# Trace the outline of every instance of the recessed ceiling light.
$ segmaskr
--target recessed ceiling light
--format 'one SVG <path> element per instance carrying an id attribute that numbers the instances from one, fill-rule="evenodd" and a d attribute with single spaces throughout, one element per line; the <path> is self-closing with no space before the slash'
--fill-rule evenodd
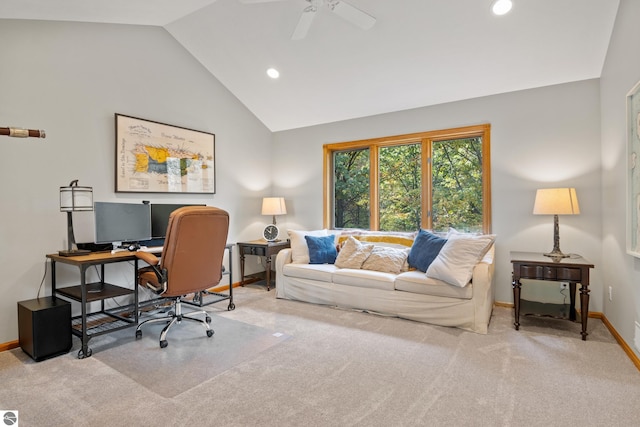
<path id="1" fill-rule="evenodd" d="M 511 10 L 512 6 L 512 1 L 510 0 L 496 0 L 492 5 L 492 12 L 496 15 L 503 15 L 507 13 Z"/>
<path id="2" fill-rule="evenodd" d="M 279 71 L 274 68 L 268 68 L 266 72 L 269 77 L 273 79 L 277 79 L 278 78 L 280 74 Z"/>

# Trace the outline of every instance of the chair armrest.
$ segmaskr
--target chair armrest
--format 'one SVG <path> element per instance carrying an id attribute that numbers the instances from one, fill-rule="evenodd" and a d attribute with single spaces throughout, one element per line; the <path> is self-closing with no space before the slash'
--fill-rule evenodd
<path id="1" fill-rule="evenodd" d="M 144 261 L 148 264 L 152 266 L 158 265 L 160 258 L 159 258 L 152 253 L 139 251 L 135 253 L 136 257 Z"/>

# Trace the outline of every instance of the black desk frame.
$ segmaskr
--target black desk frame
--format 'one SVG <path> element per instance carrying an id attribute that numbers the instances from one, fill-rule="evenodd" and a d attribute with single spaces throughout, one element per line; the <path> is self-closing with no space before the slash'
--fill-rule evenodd
<path id="1" fill-rule="evenodd" d="M 136 284 L 138 267 L 138 260 L 134 253 L 128 252 L 121 252 L 113 254 L 109 252 L 100 252 L 81 256 L 65 257 L 54 254 L 47 255 L 51 264 L 51 296 L 79 302 L 81 306 L 81 315 L 72 317 L 72 333 L 81 339 L 81 348 L 78 352 L 78 359 L 92 356 L 92 351 L 89 347 L 89 341 L 91 337 L 108 333 L 138 325 L 138 288 Z M 131 261 L 134 263 L 133 279 L 134 289 L 125 288 L 105 282 L 105 264 Z M 80 271 L 80 285 L 58 288 L 56 281 L 57 276 L 56 263 L 62 263 L 78 267 Z M 134 295 L 134 309 L 123 307 L 112 309 L 105 309 L 105 300 L 126 295 Z M 100 282 L 86 283 L 86 273 L 89 267 L 100 265 Z M 88 312 L 87 303 L 100 301 L 100 311 Z"/>

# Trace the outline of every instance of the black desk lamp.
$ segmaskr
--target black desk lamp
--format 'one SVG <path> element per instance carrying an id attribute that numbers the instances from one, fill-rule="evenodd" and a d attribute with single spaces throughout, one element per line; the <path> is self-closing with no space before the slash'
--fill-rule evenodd
<path id="1" fill-rule="evenodd" d="M 72 180 L 68 187 L 60 187 L 60 212 L 67 212 L 67 216 L 68 246 L 67 250 L 58 251 L 60 256 L 70 256 L 85 255 L 91 251 L 74 248 L 76 244 L 74 235 L 72 214 L 73 216 L 73 212 L 86 211 L 93 211 L 93 206 L 92 187 L 88 187 L 78 186 L 78 180 Z"/>

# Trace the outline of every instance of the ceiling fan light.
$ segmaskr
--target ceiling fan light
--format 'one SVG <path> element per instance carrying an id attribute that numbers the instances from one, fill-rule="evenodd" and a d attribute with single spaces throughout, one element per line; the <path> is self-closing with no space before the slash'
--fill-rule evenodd
<path id="1" fill-rule="evenodd" d="M 493 2 L 492 7 L 492 11 L 494 14 L 499 16 L 504 15 L 510 11 L 513 5 L 511 0 L 497 0 Z"/>
<path id="2" fill-rule="evenodd" d="M 269 77 L 273 79 L 275 79 L 279 78 L 280 73 L 279 72 L 277 69 L 273 68 L 269 68 L 266 72 Z"/>

